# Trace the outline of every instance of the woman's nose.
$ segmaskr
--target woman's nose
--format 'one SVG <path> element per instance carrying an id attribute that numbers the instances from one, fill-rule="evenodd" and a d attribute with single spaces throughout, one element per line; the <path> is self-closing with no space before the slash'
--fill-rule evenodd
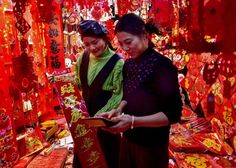
<path id="1" fill-rule="evenodd" d="M 97 46 L 91 45 L 90 48 L 90 50 L 94 50 L 96 47 Z"/>
<path id="2" fill-rule="evenodd" d="M 129 47 L 125 45 L 126 46 L 122 46 L 122 47 L 124 51 L 128 51 L 129 49 Z"/>

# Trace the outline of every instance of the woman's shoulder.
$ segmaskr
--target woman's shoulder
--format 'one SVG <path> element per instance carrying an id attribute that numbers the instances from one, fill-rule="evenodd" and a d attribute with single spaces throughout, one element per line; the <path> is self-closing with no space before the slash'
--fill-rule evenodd
<path id="1" fill-rule="evenodd" d="M 172 61 L 166 56 L 162 54 L 155 50 L 153 50 L 153 55 L 152 53 L 153 57 L 157 57 L 159 63 L 170 64 L 172 64 Z"/>
<path id="2" fill-rule="evenodd" d="M 162 54 L 156 51 L 154 53 L 155 57 L 157 57 L 156 66 L 169 69 L 169 70 L 173 69 L 171 70 L 175 70 L 177 69 L 176 67 L 170 59 L 166 56 L 165 56 Z"/>

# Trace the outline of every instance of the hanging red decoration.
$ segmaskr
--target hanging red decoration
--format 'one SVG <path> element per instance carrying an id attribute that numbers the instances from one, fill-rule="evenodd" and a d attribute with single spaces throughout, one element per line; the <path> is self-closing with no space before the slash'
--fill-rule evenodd
<path id="1" fill-rule="evenodd" d="M 70 127 L 69 127 L 74 143 L 75 151 L 80 159 L 82 168 L 98 167 L 107 168 L 107 164 L 105 160 L 98 141 L 97 136 L 96 129 L 89 128 L 82 119 L 83 118 L 89 117 L 84 100 L 83 100 L 81 95 L 78 90 L 76 85 L 63 81 L 59 81 L 55 83 L 55 88 L 57 89 L 57 93 L 60 100 L 60 104 L 64 112 L 65 117 L 67 122 Z M 64 69 L 66 70 L 56 72 L 54 76 L 66 75 L 67 73 L 71 73 L 70 69 Z"/>
<path id="2" fill-rule="evenodd" d="M 52 11 L 56 10 L 55 9 L 52 4 L 54 3 L 50 1 L 40 0 L 35 1 L 37 2 L 38 16 L 37 14 L 38 18 L 36 21 L 40 22 L 44 22 L 49 23 L 51 21 L 52 15 Z"/>
<path id="3" fill-rule="evenodd" d="M 45 34 L 47 50 L 47 59 L 48 63 L 47 68 L 48 68 L 48 72 L 51 73 L 56 70 L 59 70 L 65 68 L 64 57 L 63 35 L 62 28 L 62 24 L 61 9 L 60 4 L 55 1 L 53 1 L 53 7 L 54 9 L 51 14 L 52 17 L 50 19 L 49 24 L 46 25 L 46 30 Z"/>
<path id="4" fill-rule="evenodd" d="M 170 17 L 171 19 L 172 9 L 172 1 L 168 0 L 152 0 L 152 12 L 154 19 L 155 23 L 157 23 L 159 25 L 163 27 L 167 27 L 170 26 L 171 22 Z"/>
<path id="5" fill-rule="evenodd" d="M 22 35 L 23 35 L 28 32 L 31 27 L 28 23 L 23 17 L 23 14 L 25 11 L 26 0 L 22 1 L 17 1 L 13 9 L 13 11 L 17 20 L 17 22 L 15 24 L 16 28 L 19 30 Z"/>
<path id="6" fill-rule="evenodd" d="M 217 41 L 222 40 L 223 32 L 223 13 L 222 0 L 204 0 L 203 15 L 204 33 L 204 35 L 210 36 L 217 39 Z"/>
<path id="7" fill-rule="evenodd" d="M 102 8 L 97 4 L 98 5 L 94 5 L 93 10 L 92 8 L 91 14 L 94 18 L 95 20 L 99 21 L 101 18 L 103 14 Z"/>
<path id="8" fill-rule="evenodd" d="M 216 80 L 219 74 L 219 70 L 218 67 L 217 62 L 215 63 L 211 65 L 210 66 L 207 62 L 204 66 L 203 73 L 203 78 L 206 83 L 207 84 L 211 84 L 215 83 Z"/>
<path id="9" fill-rule="evenodd" d="M 139 8 L 141 7 L 142 1 L 140 0 L 130 0 L 130 9 L 131 11 L 135 11 Z"/>
<path id="10" fill-rule="evenodd" d="M 219 55 L 216 61 L 217 61 L 217 62 L 219 66 L 220 74 L 221 74 L 228 78 L 233 77 L 235 74 L 236 76 L 236 55 L 232 53 L 231 54 L 229 53 L 224 53 L 220 55 Z"/>
<path id="11" fill-rule="evenodd" d="M 127 13 L 128 12 L 128 8 L 129 10 L 131 5 L 130 0 L 117 0 L 118 15 L 121 16 Z"/>

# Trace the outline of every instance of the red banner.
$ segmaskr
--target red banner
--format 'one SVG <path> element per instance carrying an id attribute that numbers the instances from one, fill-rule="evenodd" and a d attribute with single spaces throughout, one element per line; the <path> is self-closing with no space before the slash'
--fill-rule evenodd
<path id="1" fill-rule="evenodd" d="M 61 8 L 60 3 L 56 2 L 58 1 L 53 1 L 52 3 L 53 7 L 53 11 L 51 8 L 52 13 L 51 16 L 52 17 L 49 23 L 47 24 L 46 25 L 46 36 L 45 34 L 46 40 L 47 49 L 48 71 L 51 72 L 52 72 L 56 70 L 61 70 L 65 68 L 64 59 L 63 36 L 62 25 Z"/>
<path id="2" fill-rule="evenodd" d="M 86 108 L 85 103 L 76 85 L 75 84 L 63 81 L 59 81 L 55 83 L 57 90 L 61 105 L 63 109 L 65 117 L 69 126 L 70 131 L 72 135 L 74 142 L 75 150 L 81 162 L 82 168 L 108 168 L 106 163 L 102 152 L 98 142 L 96 131 L 95 129 L 88 129 L 81 119 L 82 118 L 89 117 L 89 115 Z M 65 70 L 56 72 L 56 76 L 63 75 L 71 71 L 67 69 Z"/>

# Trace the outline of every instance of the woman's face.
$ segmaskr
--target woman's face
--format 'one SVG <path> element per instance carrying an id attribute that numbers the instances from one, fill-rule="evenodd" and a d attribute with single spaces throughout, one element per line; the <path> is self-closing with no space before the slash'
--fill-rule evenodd
<path id="1" fill-rule="evenodd" d="M 148 47 L 148 41 L 147 36 L 144 35 L 140 37 L 126 32 L 117 32 L 116 35 L 119 43 L 122 49 L 129 55 L 134 58 L 135 58 L 141 55 Z"/>
<path id="2" fill-rule="evenodd" d="M 105 43 L 104 39 L 95 37 L 83 37 L 83 40 L 82 38 L 85 47 L 88 51 L 94 55 L 94 56 L 99 57 L 102 55 L 106 47 L 106 41 Z"/>

